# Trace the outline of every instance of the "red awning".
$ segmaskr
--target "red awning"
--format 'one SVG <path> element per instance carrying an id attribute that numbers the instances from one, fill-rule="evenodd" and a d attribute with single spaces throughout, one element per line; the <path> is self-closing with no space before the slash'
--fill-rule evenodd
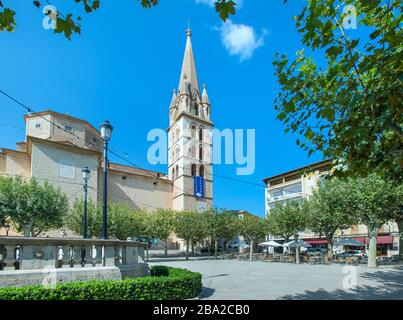
<path id="1" fill-rule="evenodd" d="M 393 244 L 393 236 L 378 236 L 377 239 L 377 244 Z M 366 244 L 368 243 L 368 238 L 364 237 L 358 237 L 353 239 L 362 242 Z"/>
<path id="2" fill-rule="evenodd" d="M 325 239 L 313 239 L 311 240 L 303 240 L 306 242 L 310 244 L 327 244 L 327 240 Z"/>
<path id="3" fill-rule="evenodd" d="M 393 236 L 378 236 L 377 239 L 377 244 L 393 244 Z M 310 244 L 327 244 L 327 240 L 325 239 L 308 239 L 304 241 Z M 353 239 L 363 243 L 366 244 L 368 244 L 368 238 L 364 237 L 354 237 Z"/>
<path id="4" fill-rule="evenodd" d="M 363 243 L 366 244 L 368 242 L 366 237 L 357 237 L 353 238 L 353 239 Z"/>
<path id="5" fill-rule="evenodd" d="M 393 244 L 393 236 L 378 236 L 377 239 L 377 244 Z"/>

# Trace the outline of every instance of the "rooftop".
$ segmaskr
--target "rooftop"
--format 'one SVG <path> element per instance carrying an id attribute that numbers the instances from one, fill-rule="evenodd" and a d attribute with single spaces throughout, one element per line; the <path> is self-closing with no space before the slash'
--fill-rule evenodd
<path id="1" fill-rule="evenodd" d="M 319 167 L 330 165 L 334 162 L 333 161 L 329 159 L 321 161 L 302 167 L 283 173 L 276 175 L 263 179 L 263 182 L 267 185 L 270 180 L 276 179 L 299 173 L 301 173 L 301 175 L 305 172 L 310 171 Z"/>

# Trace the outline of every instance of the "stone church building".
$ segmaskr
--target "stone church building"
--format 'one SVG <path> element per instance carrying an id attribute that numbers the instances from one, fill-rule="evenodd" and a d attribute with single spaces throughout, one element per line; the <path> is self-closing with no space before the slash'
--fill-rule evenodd
<path id="1" fill-rule="evenodd" d="M 151 211 L 161 208 L 177 210 L 195 210 L 202 211 L 212 206 L 213 197 L 212 184 L 212 143 L 211 130 L 213 126 L 211 119 L 211 107 L 205 85 L 201 93 L 199 84 L 191 40 L 192 34 L 189 28 L 186 33 L 187 39 L 178 91 L 174 91 L 169 109 L 168 150 L 168 174 L 161 173 L 110 162 L 108 166 L 108 196 L 109 200 L 126 204 L 135 209 L 140 208 Z M 100 201 L 102 196 L 102 142 L 99 130 L 87 121 L 50 110 L 24 116 L 26 128 L 26 141 L 16 143 L 16 150 L 0 148 L 0 175 L 11 176 L 20 176 L 24 178 L 35 178 L 39 182 L 47 181 L 67 194 L 70 204 L 74 203 L 75 199 L 83 197 L 83 189 L 82 168 L 87 166 L 91 171 L 89 182 L 89 198 L 95 201 Z M 204 191 L 196 197 L 196 189 Z M 197 189 L 194 184 L 202 184 Z"/>

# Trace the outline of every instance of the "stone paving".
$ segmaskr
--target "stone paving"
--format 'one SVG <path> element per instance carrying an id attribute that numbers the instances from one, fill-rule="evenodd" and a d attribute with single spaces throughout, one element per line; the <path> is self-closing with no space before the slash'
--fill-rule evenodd
<path id="1" fill-rule="evenodd" d="M 232 299 L 261 300 L 290 299 L 308 299 L 313 300 L 332 299 L 396 299 L 403 300 L 403 267 L 384 267 L 373 270 L 362 266 L 345 268 L 340 265 L 315 265 L 303 264 L 299 265 L 279 263 L 255 262 L 228 260 L 212 260 L 204 258 L 186 261 L 182 258 L 150 259 L 149 265 L 164 265 L 183 268 L 202 273 L 203 277 L 203 290 L 199 299 L 226 300 Z M 356 273 L 356 286 L 346 290 L 344 285 L 348 285 L 351 278 Z"/>

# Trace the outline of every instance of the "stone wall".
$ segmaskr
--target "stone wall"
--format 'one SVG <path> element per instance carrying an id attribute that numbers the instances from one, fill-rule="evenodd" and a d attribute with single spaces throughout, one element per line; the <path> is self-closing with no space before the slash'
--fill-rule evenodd
<path id="1" fill-rule="evenodd" d="M 76 152 L 73 149 L 69 150 L 64 150 L 59 146 L 52 146 L 51 144 L 36 142 L 32 142 L 32 177 L 37 178 L 40 183 L 47 181 L 54 186 L 59 187 L 68 196 L 70 204 L 73 204 L 76 198 L 83 198 L 83 187 L 82 168 L 88 166 L 91 171 L 89 182 L 88 199 L 97 200 L 97 194 L 98 158 L 96 154 L 88 154 Z M 72 176 L 68 177 L 62 175 L 60 171 L 62 165 L 72 167 L 71 172 Z"/>

